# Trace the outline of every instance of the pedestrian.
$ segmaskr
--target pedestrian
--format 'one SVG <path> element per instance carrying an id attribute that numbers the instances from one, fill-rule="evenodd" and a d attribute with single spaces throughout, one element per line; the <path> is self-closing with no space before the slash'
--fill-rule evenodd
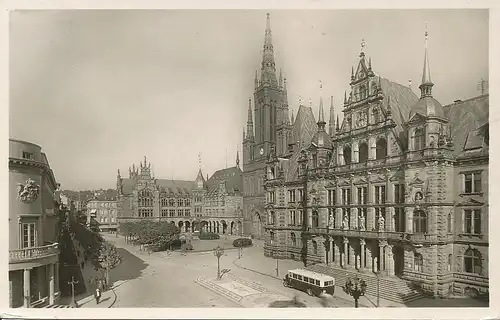
<path id="1" fill-rule="evenodd" d="M 95 292 L 95 296 L 96 304 L 99 304 L 101 296 L 101 292 L 100 288 L 96 288 Z"/>

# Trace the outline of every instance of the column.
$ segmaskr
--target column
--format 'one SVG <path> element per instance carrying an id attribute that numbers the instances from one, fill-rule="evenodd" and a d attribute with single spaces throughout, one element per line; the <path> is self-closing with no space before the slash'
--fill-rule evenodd
<path id="1" fill-rule="evenodd" d="M 329 258 L 330 262 L 333 262 L 334 260 L 334 244 L 333 237 L 329 237 Z"/>
<path id="2" fill-rule="evenodd" d="M 338 149 L 338 162 L 340 166 L 345 165 L 345 163 L 343 153 L 343 148 L 341 147 L 339 148 Z"/>
<path id="3" fill-rule="evenodd" d="M 386 231 L 395 231 L 395 208 L 393 207 L 389 207 L 387 208 L 386 209 L 386 215 L 385 219 L 386 223 Z"/>
<path id="4" fill-rule="evenodd" d="M 334 241 L 334 255 L 335 263 L 340 266 L 341 266 L 341 257 L 339 243 L 338 241 Z"/>
<path id="5" fill-rule="evenodd" d="M 307 210 L 308 224 L 307 228 L 308 227 L 311 228 L 312 226 L 312 210 L 305 209 Z"/>
<path id="6" fill-rule="evenodd" d="M 372 250 L 370 246 L 369 245 L 366 249 L 365 247 L 366 255 L 366 262 L 365 260 L 366 265 L 366 269 L 373 271 L 372 262 L 372 254 L 371 250 Z"/>
<path id="7" fill-rule="evenodd" d="M 23 287 L 24 303 L 24 307 L 29 308 L 30 306 L 30 299 L 31 295 L 30 286 L 30 273 L 31 269 L 24 269 L 23 278 Z"/>
<path id="8" fill-rule="evenodd" d="M 349 249 L 349 265 L 354 268 L 356 267 L 356 259 L 355 250 L 353 246 L 353 243 L 349 243 L 348 247 Z"/>
<path id="9" fill-rule="evenodd" d="M 379 256 L 380 264 L 379 262 L 380 267 L 379 271 L 384 271 L 385 269 L 385 262 L 384 248 L 386 244 L 382 241 L 380 241 L 379 244 Z"/>
<path id="10" fill-rule="evenodd" d="M 365 268 L 365 247 L 366 243 L 364 239 L 360 239 L 360 248 L 361 246 L 360 253 L 360 269 Z"/>
<path id="11" fill-rule="evenodd" d="M 347 262 L 348 246 L 348 238 L 344 237 L 343 239 L 344 247 L 343 258 L 343 262 L 342 260 L 343 267 L 347 267 Z"/>
<path id="12" fill-rule="evenodd" d="M 343 217 L 342 216 L 342 208 L 336 208 L 335 211 L 335 228 L 340 229 L 342 226 Z"/>
<path id="13" fill-rule="evenodd" d="M 49 304 L 52 305 L 54 304 L 55 298 L 55 284 L 54 269 L 55 265 L 54 264 L 50 264 L 48 265 L 49 271 Z"/>
<path id="14" fill-rule="evenodd" d="M 404 210 L 405 210 L 406 228 L 406 232 L 408 233 L 412 233 L 413 231 L 413 223 L 412 208 L 410 207 L 405 207 Z"/>
<path id="15" fill-rule="evenodd" d="M 368 146 L 369 144 L 369 153 L 368 158 L 369 160 L 373 160 L 376 159 L 376 142 L 374 137 L 369 137 Z"/>
<path id="16" fill-rule="evenodd" d="M 352 144 L 352 163 L 358 163 L 359 161 L 359 143 L 356 141 L 355 140 Z"/>
<path id="17" fill-rule="evenodd" d="M 55 263 L 57 264 L 54 264 L 54 269 L 55 287 L 56 293 L 59 293 L 59 296 L 57 297 L 60 297 L 60 293 L 59 284 L 60 280 L 59 275 L 59 263 Z"/>
<path id="18" fill-rule="evenodd" d="M 387 271 L 389 276 L 393 276 L 395 275 L 394 270 L 394 255 L 392 251 L 392 246 L 388 246 L 386 251 Z"/>

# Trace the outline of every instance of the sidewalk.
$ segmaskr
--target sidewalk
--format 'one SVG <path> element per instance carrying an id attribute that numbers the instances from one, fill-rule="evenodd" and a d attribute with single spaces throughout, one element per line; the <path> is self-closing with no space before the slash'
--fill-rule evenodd
<path id="1" fill-rule="evenodd" d="M 304 269 L 304 266 L 302 262 L 285 259 L 276 261 L 277 259 L 270 258 L 263 255 L 263 253 L 253 249 L 252 252 L 244 253 L 242 257 L 233 261 L 233 264 L 240 268 L 247 270 L 276 279 L 282 280 L 288 270 L 295 269 Z M 342 284 L 337 284 L 334 296 L 342 300 L 351 301 L 354 307 L 354 299 L 341 289 Z M 364 296 L 360 298 L 359 303 L 360 307 L 376 307 L 376 297 L 368 296 Z M 402 307 L 395 303 L 384 299 L 380 299 L 380 307 Z M 278 262 L 279 277 L 276 273 L 276 266 Z M 261 255 L 258 259 L 254 258 L 256 254 Z"/>
<path id="2" fill-rule="evenodd" d="M 112 307 L 116 301 L 117 297 L 116 294 L 113 289 L 108 290 L 102 293 L 101 299 L 99 304 L 97 304 L 93 294 L 90 296 L 80 300 L 81 301 L 77 301 L 78 307 L 79 308 L 112 308 Z"/>

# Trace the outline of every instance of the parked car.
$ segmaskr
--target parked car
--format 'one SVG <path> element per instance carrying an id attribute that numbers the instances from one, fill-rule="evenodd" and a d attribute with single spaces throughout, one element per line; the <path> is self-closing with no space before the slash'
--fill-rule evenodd
<path id="1" fill-rule="evenodd" d="M 236 247 L 247 247 L 252 246 L 252 240 L 248 238 L 238 238 L 233 241 L 233 246 Z"/>

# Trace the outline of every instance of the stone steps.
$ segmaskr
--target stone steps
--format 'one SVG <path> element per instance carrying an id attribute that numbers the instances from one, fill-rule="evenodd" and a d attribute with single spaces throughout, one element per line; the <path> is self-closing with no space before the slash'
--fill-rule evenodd
<path id="1" fill-rule="evenodd" d="M 201 277 L 196 280 L 196 282 L 202 286 L 207 288 L 208 289 L 216 292 L 228 298 L 229 299 L 239 303 L 241 301 L 242 297 L 226 289 L 215 284 L 203 277 Z"/>
<path id="2" fill-rule="evenodd" d="M 423 298 L 424 295 L 411 289 L 404 280 L 396 278 L 381 277 L 379 281 L 379 290 L 380 298 L 403 304 Z M 337 267 L 327 266 L 322 264 L 318 264 L 308 267 L 306 269 L 319 273 L 329 275 L 334 277 L 336 282 L 336 286 L 343 288 L 347 280 L 350 277 L 356 276 L 364 280 L 367 286 L 365 294 L 376 297 L 377 295 L 377 276 L 361 273 L 356 270 L 348 270 Z"/>

